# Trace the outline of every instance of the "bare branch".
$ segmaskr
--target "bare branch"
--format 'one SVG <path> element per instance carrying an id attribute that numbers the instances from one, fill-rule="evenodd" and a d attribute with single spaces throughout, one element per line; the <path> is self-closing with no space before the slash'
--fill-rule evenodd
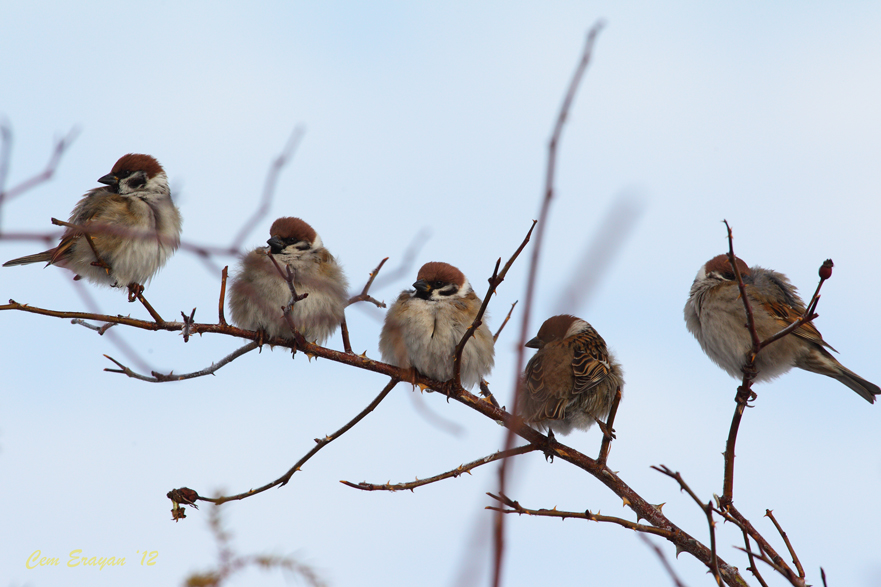
<path id="1" fill-rule="evenodd" d="M 664 568 L 670 576 L 674 583 L 675 587 L 685 587 L 684 583 L 681 581 L 668 561 L 662 550 L 655 544 L 645 536 L 642 534 L 638 534 L 644 543 L 655 552 L 661 563 Z"/>
<path id="2" fill-rule="evenodd" d="M 773 514 L 772 510 L 766 508 L 766 516 L 770 518 L 787 547 L 798 572 L 798 576 L 803 579 L 805 578 L 805 572 L 793 547 L 786 533 L 777 521 Z"/>
<path id="3" fill-rule="evenodd" d="M 616 391 L 610 410 L 605 423 L 597 420 L 597 423 L 601 428 L 604 434 L 598 458 L 598 463 L 605 466 L 611 447 L 611 441 L 615 438 L 613 425 L 621 398 L 621 391 L 619 386 Z"/>
<path id="4" fill-rule="evenodd" d="M 673 471 L 665 465 L 655 466 L 650 467 L 674 479 L 679 483 L 681 490 L 686 491 L 704 512 L 707 518 L 711 543 L 711 554 L 712 552 L 711 570 L 718 586 L 721 587 L 723 581 L 718 564 L 718 558 L 716 552 L 715 523 L 713 519 L 713 515 L 714 509 L 711 501 L 705 505 L 684 480 L 680 473 Z"/>
<path id="5" fill-rule="evenodd" d="M 549 517 L 563 519 L 569 518 L 600 522 L 613 523 L 626 528 L 640 532 L 657 535 L 668 539 L 672 539 L 672 534 L 667 530 L 633 522 L 621 518 L 591 513 L 588 509 L 584 512 L 561 511 L 556 509 L 529 509 L 522 506 L 516 501 L 511 499 L 503 494 L 497 495 L 487 492 L 487 495 L 502 503 L 510 509 L 489 506 L 485 508 L 504 514 L 523 514 L 541 517 Z"/>
<path id="6" fill-rule="evenodd" d="M 520 245 L 505 265 L 500 274 L 498 271 L 501 259 L 497 260 L 492 276 L 489 279 L 489 287 L 486 295 L 472 323 L 466 331 L 456 347 L 454 354 L 454 379 L 457 383 L 461 382 L 460 371 L 461 373 L 461 359 L 464 348 L 468 340 L 476 331 L 480 326 L 487 307 L 491 299 L 497 288 L 504 280 L 508 271 L 518 257 L 529 241 L 537 221 L 533 221 L 529 231 Z"/>
<path id="7" fill-rule="evenodd" d="M 502 331 L 506 325 L 509 321 L 512 315 L 512 313 L 518 302 L 519 301 L 515 301 L 511 306 L 504 320 L 494 335 L 493 338 L 494 343 L 497 341 Z"/>
<path id="8" fill-rule="evenodd" d="M 761 574 L 758 569 L 751 551 L 749 535 L 747 533 L 745 529 L 741 529 L 743 535 L 745 547 L 745 552 L 747 552 L 748 558 L 750 565 L 747 570 L 751 571 L 756 578 L 763 587 L 768 587 Z"/>
<path id="9" fill-rule="evenodd" d="M 377 275 L 384 265 L 388 260 L 388 256 L 387 258 L 382 259 L 376 268 L 369 274 L 369 278 L 360 294 L 351 297 L 348 301 L 347 306 L 360 301 L 367 301 L 375 305 L 380 308 L 386 308 L 386 304 L 378 301 L 367 294 Z"/>
<path id="10" fill-rule="evenodd" d="M 105 368 L 104 371 L 114 373 L 120 373 L 132 378 L 147 382 L 160 383 L 186 380 L 213 374 L 221 368 L 241 356 L 259 347 L 257 342 L 250 342 L 207 368 L 190 373 L 176 375 L 172 372 L 166 374 L 162 374 L 155 371 L 150 372 L 152 376 L 147 376 L 137 373 L 113 358 L 105 354 L 104 356 L 117 365 L 120 369 L 115 369 Z"/>
<path id="11" fill-rule="evenodd" d="M 305 455 L 284 475 L 274 481 L 256 489 L 235 495 L 210 498 L 199 496 L 198 499 L 211 502 L 217 505 L 230 501 L 241 500 L 265 491 L 273 487 L 286 485 L 292 476 L 313 456 L 326 446 L 349 430 L 375 409 L 399 382 L 399 378 L 393 378 L 372 402 L 354 418 L 333 434 L 320 439 L 315 439 L 316 446 Z"/>
<path id="12" fill-rule="evenodd" d="M 218 324 L 223 325 L 227 324 L 224 313 L 226 287 L 228 276 L 228 266 L 225 266 L 222 271 L 221 276 L 221 286 L 218 305 Z"/>
<path id="13" fill-rule="evenodd" d="M 446 479 L 456 478 L 465 473 L 470 474 L 470 471 L 480 466 L 505 458 L 539 450 L 538 446 L 529 444 L 506 451 L 501 451 L 462 465 L 452 470 L 424 479 L 417 479 L 416 481 L 396 484 L 376 484 L 364 482 L 357 483 L 341 480 L 341 483 L 350 487 L 366 491 L 391 491 L 410 490 Z"/>

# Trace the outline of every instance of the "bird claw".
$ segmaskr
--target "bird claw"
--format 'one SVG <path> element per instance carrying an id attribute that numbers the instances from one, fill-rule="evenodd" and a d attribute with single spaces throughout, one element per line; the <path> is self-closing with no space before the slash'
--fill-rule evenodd
<path id="1" fill-rule="evenodd" d="M 142 285 L 133 282 L 133 283 L 128 284 L 128 300 L 130 303 L 136 301 L 140 295 L 142 295 L 144 288 Z"/>
<path id="2" fill-rule="evenodd" d="M 609 440 L 614 440 L 617 438 L 615 434 L 614 428 L 609 427 L 607 424 L 596 418 L 595 419 L 597 424 L 603 433 L 604 437 Z"/>
<path id="3" fill-rule="evenodd" d="M 548 433 L 546 439 L 545 446 L 542 450 L 545 456 L 547 462 L 553 463 L 554 457 L 554 452 L 551 447 L 551 445 L 555 440 L 555 436 L 552 429 L 548 427 Z"/>

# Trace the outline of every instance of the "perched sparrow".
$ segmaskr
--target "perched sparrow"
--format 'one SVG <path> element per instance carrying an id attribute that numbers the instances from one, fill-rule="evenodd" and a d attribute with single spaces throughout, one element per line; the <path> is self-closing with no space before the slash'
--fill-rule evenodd
<path id="1" fill-rule="evenodd" d="M 607 348 L 604 340 L 589 323 L 570 315 L 559 315 L 545 320 L 536 337 L 524 345 L 539 350 L 528 362 L 525 370 L 524 383 L 518 402 L 518 412 L 526 422 L 542 429 L 552 428 L 556 432 L 566 436 L 573 428 L 587 430 L 597 419 L 606 420 L 617 391 L 624 386 L 623 371 Z"/>
<path id="2" fill-rule="evenodd" d="M 341 267 L 323 244 L 321 239 L 311 226 L 299 218 L 285 217 L 275 220 L 270 229 L 269 247 L 256 248 L 242 258 L 237 274 L 233 278 L 229 294 L 232 321 L 242 329 L 262 331 L 268 336 L 293 340 L 294 336 L 284 316 L 283 309 L 293 299 L 287 282 L 278 271 L 270 256 L 274 258 L 284 273 L 286 265 L 290 265 L 294 276 L 294 287 L 298 295 L 309 294 L 306 298 L 296 302 L 292 307 L 291 318 L 298 332 L 309 342 L 322 344 L 340 327 L 348 300 L 348 282 Z"/>
<path id="3" fill-rule="evenodd" d="M 707 355 L 733 377 L 740 378 L 752 346 L 746 315 L 734 272 L 726 255 L 722 254 L 708 261 L 698 272 L 691 289 L 684 311 L 687 328 L 696 338 Z M 813 323 L 806 323 L 790 334 L 772 343 L 760 351 L 756 358 L 757 381 L 771 380 L 795 367 L 834 378 L 847 386 L 872 404 L 881 390 L 878 386 L 863 379 L 839 363 L 825 348 L 834 349 L 824 341 Z M 750 268 L 738 257 L 736 261 L 743 280 L 754 317 L 758 339 L 765 340 L 797 320 L 805 312 L 805 305 L 785 275 L 756 266 Z"/>
<path id="4" fill-rule="evenodd" d="M 447 381 L 454 376 L 453 360 L 456 347 L 473 321 L 482 303 L 461 271 L 452 265 L 440 262 L 429 262 L 422 266 L 413 285 L 416 290 L 405 290 L 387 312 L 380 338 L 379 346 L 383 360 L 392 365 L 404 368 L 414 368 L 427 377 L 440 381 Z M 494 340 L 485 320 L 464 346 L 460 373 L 462 386 L 470 388 L 490 372 L 494 363 Z"/>
<path id="5" fill-rule="evenodd" d="M 115 287 L 143 286 L 152 278 L 179 246 L 181 229 L 181 215 L 171 199 L 166 173 L 154 157 L 142 154 L 128 154 L 119 159 L 109 173 L 97 181 L 108 186 L 96 188 L 86 193 L 75 206 L 68 222 L 84 229 L 66 228 L 58 246 L 46 251 L 6 262 L 4 266 L 22 265 L 43 262 L 63 267 L 75 273 L 75 279 L 85 278 L 93 283 Z M 100 259 L 96 257 L 84 233 L 90 236 Z"/>

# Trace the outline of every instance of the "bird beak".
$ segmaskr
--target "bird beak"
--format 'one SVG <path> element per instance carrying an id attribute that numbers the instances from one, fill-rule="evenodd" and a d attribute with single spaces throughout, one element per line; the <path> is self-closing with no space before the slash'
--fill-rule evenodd
<path id="1" fill-rule="evenodd" d="M 285 248 L 285 244 L 282 239 L 276 236 L 273 236 L 265 242 L 270 246 L 272 254 L 277 254 L 281 252 Z"/>
<path id="2" fill-rule="evenodd" d="M 109 186 L 113 185 L 117 185 L 119 181 L 118 177 L 111 173 L 102 177 L 97 180 L 99 183 L 104 184 Z"/>
<path id="3" fill-rule="evenodd" d="M 413 283 L 413 287 L 417 290 L 424 293 L 428 293 L 431 291 L 431 287 L 425 280 L 419 280 Z"/>
<path id="4" fill-rule="evenodd" d="M 537 349 L 541 348 L 540 347 L 540 342 L 538 338 L 539 337 L 536 337 L 525 343 L 525 347 Z"/>

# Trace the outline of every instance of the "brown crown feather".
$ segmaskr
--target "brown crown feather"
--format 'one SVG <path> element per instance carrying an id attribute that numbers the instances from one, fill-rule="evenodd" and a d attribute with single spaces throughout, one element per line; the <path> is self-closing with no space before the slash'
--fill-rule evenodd
<path id="1" fill-rule="evenodd" d="M 451 283 L 461 287 L 465 283 L 465 278 L 462 272 L 457 268 L 449 264 L 442 262 L 428 262 L 421 267 L 417 276 L 417 280 L 423 280 L 427 282 L 438 281 L 446 283 Z"/>
<path id="2" fill-rule="evenodd" d="M 125 172 L 145 171 L 148 178 L 152 178 L 159 174 L 164 172 L 163 168 L 154 157 L 144 154 L 127 154 L 122 157 L 116 162 L 110 173 L 116 175 Z"/>
<path id="3" fill-rule="evenodd" d="M 317 235 L 316 231 L 307 223 L 301 219 L 296 217 L 283 217 L 277 219 L 272 225 L 270 229 L 270 237 L 276 236 L 283 239 L 295 238 L 298 241 L 313 243 Z"/>
<path id="4" fill-rule="evenodd" d="M 546 344 L 553 341 L 563 339 L 574 322 L 581 319 L 571 315 L 564 314 L 552 317 L 546 320 L 540 328 L 536 337 Z"/>
<path id="5" fill-rule="evenodd" d="M 705 266 L 705 272 L 708 274 L 715 271 L 728 278 L 735 280 L 735 275 L 729 261 L 727 254 L 721 254 L 708 261 Z M 747 276 L 751 274 L 749 267 L 742 259 L 735 257 L 738 268 L 742 276 Z"/>

